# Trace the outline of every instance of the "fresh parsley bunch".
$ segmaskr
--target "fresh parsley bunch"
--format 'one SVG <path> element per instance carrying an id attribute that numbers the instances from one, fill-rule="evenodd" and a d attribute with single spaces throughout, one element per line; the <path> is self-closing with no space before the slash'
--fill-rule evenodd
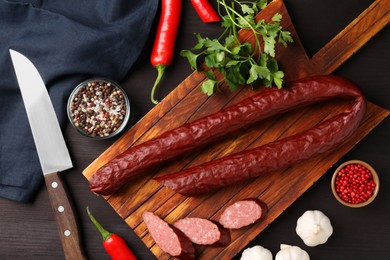
<path id="1" fill-rule="evenodd" d="M 262 84 L 269 88 L 274 84 L 280 89 L 282 86 L 284 74 L 279 68 L 275 55 L 275 46 L 277 42 L 286 47 L 288 42 L 293 42 L 290 32 L 283 30 L 280 24 L 282 18 L 281 14 L 277 13 L 272 17 L 271 22 L 268 23 L 263 20 L 255 21 L 255 15 L 267 5 L 267 0 L 247 1 L 232 0 L 228 5 L 225 0 L 217 0 L 218 4 L 218 11 L 222 19 L 221 25 L 225 29 L 218 39 L 203 38 L 199 33 L 196 33 L 197 43 L 191 50 L 182 50 L 180 54 L 188 59 L 190 65 L 193 70 L 202 71 L 201 67 L 198 67 L 198 60 L 203 59 L 205 64 L 210 70 L 204 71 L 208 79 L 201 85 L 201 91 L 210 96 L 217 90 L 220 82 L 225 81 L 232 92 L 242 85 L 249 85 L 254 88 Z M 255 44 L 254 48 L 249 42 L 241 42 L 238 36 L 238 29 L 250 30 L 255 37 Z M 215 69 L 224 76 L 218 81 L 215 74 Z M 259 39 L 262 38 L 262 45 Z"/>

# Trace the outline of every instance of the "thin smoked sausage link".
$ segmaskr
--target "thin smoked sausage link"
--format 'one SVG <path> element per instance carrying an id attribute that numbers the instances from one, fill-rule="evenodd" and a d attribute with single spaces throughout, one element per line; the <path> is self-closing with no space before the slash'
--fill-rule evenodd
<path id="1" fill-rule="evenodd" d="M 305 131 L 283 139 L 261 146 L 224 157 L 193 167 L 189 168 L 177 173 L 158 177 L 153 179 L 183 195 L 191 196 L 217 189 L 248 179 L 260 176 L 262 174 L 282 169 L 289 167 L 298 162 L 329 150 L 346 139 L 359 125 L 365 113 L 366 103 L 364 98 L 355 86 L 350 83 L 332 79 L 333 83 L 329 85 L 329 81 L 318 81 L 305 83 L 306 79 L 291 84 L 289 89 L 291 92 L 286 95 L 305 95 L 294 90 L 300 90 L 305 85 L 309 92 L 313 88 L 317 94 L 321 91 L 333 93 L 337 96 L 346 97 L 350 97 L 355 100 L 345 112 L 335 116 Z"/>
<path id="2" fill-rule="evenodd" d="M 185 170 L 177 174 L 155 178 L 161 183 L 183 194 L 195 194 L 233 183 L 246 177 L 254 177 L 265 171 L 269 171 L 290 165 L 298 161 L 327 150 L 345 139 L 356 129 L 364 115 L 366 103 L 362 94 L 356 85 L 345 79 L 334 76 L 314 76 L 287 83 L 283 89 L 270 88 L 241 101 L 214 114 L 198 119 L 166 132 L 159 136 L 129 149 L 116 157 L 97 171 L 90 179 L 90 188 L 93 192 L 104 195 L 108 195 L 116 191 L 124 184 L 152 169 L 182 155 L 213 143 L 242 128 L 247 127 L 272 116 L 286 112 L 295 108 L 327 100 L 338 98 L 348 98 L 354 101 L 349 110 L 303 133 L 254 149 L 207 163 L 201 166 Z M 211 170 L 218 173 L 226 172 L 226 167 L 230 168 L 223 178 L 206 172 L 205 179 L 196 184 L 194 175 Z M 203 181 L 207 182 L 211 178 L 217 178 L 218 183 L 209 183 L 214 187 L 201 188 Z M 269 162 L 262 166 L 263 161 Z M 243 170 L 247 173 L 239 173 Z"/>

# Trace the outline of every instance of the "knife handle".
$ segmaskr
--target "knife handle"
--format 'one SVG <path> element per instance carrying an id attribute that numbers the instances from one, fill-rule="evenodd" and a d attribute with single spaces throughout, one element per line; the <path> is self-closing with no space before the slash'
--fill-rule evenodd
<path id="1" fill-rule="evenodd" d="M 63 182 L 58 172 L 46 174 L 44 176 L 46 185 L 48 192 L 51 204 L 55 217 L 60 238 L 65 256 L 65 258 L 69 260 L 80 259 L 87 259 L 81 245 L 81 241 L 77 224 L 76 217 L 74 210 L 67 192 Z"/>

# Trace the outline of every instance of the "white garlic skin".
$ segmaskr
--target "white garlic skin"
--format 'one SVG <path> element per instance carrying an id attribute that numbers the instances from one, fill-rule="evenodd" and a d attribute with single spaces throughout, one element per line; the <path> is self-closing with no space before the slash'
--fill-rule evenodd
<path id="1" fill-rule="evenodd" d="M 304 250 L 297 246 L 281 245 L 281 249 L 276 255 L 275 260 L 310 260 L 309 254 Z"/>
<path id="2" fill-rule="evenodd" d="M 296 232 L 306 245 L 312 247 L 325 243 L 332 234 L 333 232 L 333 228 L 331 224 L 330 220 L 325 214 L 318 210 L 307 210 L 297 221 Z"/>
<path id="3" fill-rule="evenodd" d="M 244 250 L 241 256 L 240 260 L 273 260 L 273 257 L 271 251 L 259 245 L 255 245 L 257 246 L 250 247 Z"/>

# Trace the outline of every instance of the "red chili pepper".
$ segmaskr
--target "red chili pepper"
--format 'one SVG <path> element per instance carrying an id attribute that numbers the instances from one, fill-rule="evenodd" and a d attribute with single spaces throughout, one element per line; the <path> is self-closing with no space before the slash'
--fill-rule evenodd
<path id="1" fill-rule="evenodd" d="M 94 224 L 101 234 L 103 239 L 103 244 L 106 251 L 110 256 L 113 260 L 137 260 L 137 258 L 136 257 L 128 247 L 125 241 L 119 236 L 115 234 L 111 233 L 104 229 L 96 219 L 92 215 L 87 206 L 87 211 L 89 216 L 91 220 Z"/>
<path id="2" fill-rule="evenodd" d="M 161 79 L 165 71 L 166 67 L 170 65 L 172 61 L 174 53 L 174 48 L 180 19 L 181 5 L 181 0 L 162 0 L 162 8 L 156 36 L 154 43 L 153 49 L 151 55 L 151 64 L 158 70 L 158 75 L 151 92 L 151 101 L 155 104 L 159 103 L 154 97 L 155 90 Z"/>
<path id="3" fill-rule="evenodd" d="M 221 21 L 221 19 L 217 12 L 215 11 L 213 7 L 209 2 L 208 0 L 191 0 L 191 2 L 194 8 L 198 14 L 201 19 L 204 23 L 217 22 Z"/>

